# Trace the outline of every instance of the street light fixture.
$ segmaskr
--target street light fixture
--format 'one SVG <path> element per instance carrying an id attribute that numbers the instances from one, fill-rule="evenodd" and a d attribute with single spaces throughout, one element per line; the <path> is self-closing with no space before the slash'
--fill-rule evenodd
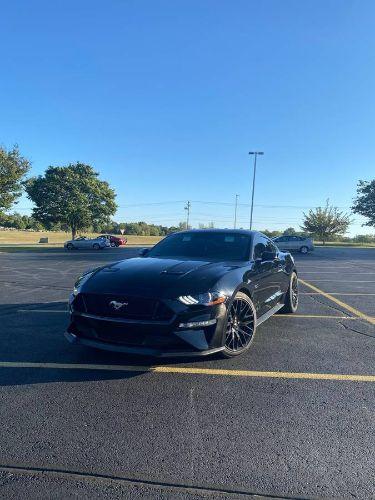
<path id="1" fill-rule="evenodd" d="M 254 198 L 255 182 L 256 174 L 257 156 L 260 155 L 264 155 L 264 152 L 256 151 L 252 151 L 254 152 L 249 152 L 249 155 L 254 155 L 254 169 L 253 174 L 252 193 L 251 205 L 250 220 L 250 231 L 252 228 L 253 210 Z"/>

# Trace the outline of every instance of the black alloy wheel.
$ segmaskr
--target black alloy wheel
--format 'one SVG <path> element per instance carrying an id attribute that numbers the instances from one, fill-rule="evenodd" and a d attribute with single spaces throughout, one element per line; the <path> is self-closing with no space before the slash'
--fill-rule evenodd
<path id="1" fill-rule="evenodd" d="M 250 298 L 245 294 L 238 291 L 229 307 L 225 329 L 225 348 L 222 352 L 222 355 L 227 358 L 237 356 L 246 351 L 250 346 L 253 340 L 256 328 L 256 314 L 254 306 Z"/>
<path id="2" fill-rule="evenodd" d="M 280 309 L 280 313 L 294 313 L 298 310 L 299 296 L 299 290 L 298 277 L 295 271 L 291 275 L 289 287 L 287 292 L 285 298 L 284 306 Z"/>
<path id="3" fill-rule="evenodd" d="M 72 243 L 68 243 L 67 245 L 67 249 L 69 250 L 73 250 L 74 247 Z"/>

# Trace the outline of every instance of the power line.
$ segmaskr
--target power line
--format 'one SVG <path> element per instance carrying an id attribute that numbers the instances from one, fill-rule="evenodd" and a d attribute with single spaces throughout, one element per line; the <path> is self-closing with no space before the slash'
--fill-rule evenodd
<path id="1" fill-rule="evenodd" d="M 144 203 L 138 203 L 132 204 L 118 205 L 118 208 L 133 208 L 145 206 L 159 206 L 173 204 L 182 204 L 187 202 L 184 200 L 177 200 L 173 201 L 154 202 Z M 276 205 L 254 204 L 254 207 L 263 208 L 276 208 L 299 209 L 312 209 L 324 206 L 322 205 L 301 206 L 295 205 Z M 220 205 L 224 206 L 233 207 L 234 203 L 227 202 L 213 201 L 192 200 L 191 203 L 195 203 L 211 205 Z M 33 206 L 27 207 L 19 207 L 15 206 L 14 209 L 17 210 L 32 210 Z M 250 203 L 238 203 L 238 207 L 250 207 Z M 342 209 L 350 209 L 352 208 L 347 206 L 345 207 L 339 206 L 335 208 Z"/>

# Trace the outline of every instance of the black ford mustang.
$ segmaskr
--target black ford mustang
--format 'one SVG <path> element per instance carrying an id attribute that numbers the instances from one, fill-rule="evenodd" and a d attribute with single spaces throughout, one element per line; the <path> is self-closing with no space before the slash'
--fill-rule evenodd
<path id="1" fill-rule="evenodd" d="M 150 249 L 142 249 L 140 257 L 128 259 L 98 268 L 83 275 L 78 279 L 70 299 L 71 319 L 66 335 L 71 342 L 108 350 L 159 356 L 170 356 L 205 355 L 219 352 L 226 357 L 238 356 L 251 346 L 257 326 L 279 310 L 288 313 L 296 312 L 298 304 L 298 281 L 294 261 L 291 255 L 280 251 L 270 239 L 258 232 L 242 230 L 191 230 L 172 234 Z"/>

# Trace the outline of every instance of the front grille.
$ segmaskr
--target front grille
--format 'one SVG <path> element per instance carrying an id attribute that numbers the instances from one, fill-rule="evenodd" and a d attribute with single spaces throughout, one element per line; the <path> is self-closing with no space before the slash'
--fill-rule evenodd
<path id="1" fill-rule="evenodd" d="M 187 344 L 177 336 L 170 333 L 147 333 L 139 327 L 135 328 L 129 325 L 118 324 L 105 321 L 77 316 L 69 327 L 69 331 L 80 337 L 92 340 L 97 341 L 128 346 L 134 346 L 167 350 L 186 350 Z"/>
<path id="2" fill-rule="evenodd" d="M 167 307 L 164 303 L 156 299 L 140 297 L 118 295 L 106 294 L 89 294 L 79 294 L 75 299 L 73 303 L 74 310 L 98 316 L 139 320 L 168 321 L 172 319 L 174 314 L 172 310 Z M 115 304 L 119 305 L 124 304 L 116 309 Z"/>

